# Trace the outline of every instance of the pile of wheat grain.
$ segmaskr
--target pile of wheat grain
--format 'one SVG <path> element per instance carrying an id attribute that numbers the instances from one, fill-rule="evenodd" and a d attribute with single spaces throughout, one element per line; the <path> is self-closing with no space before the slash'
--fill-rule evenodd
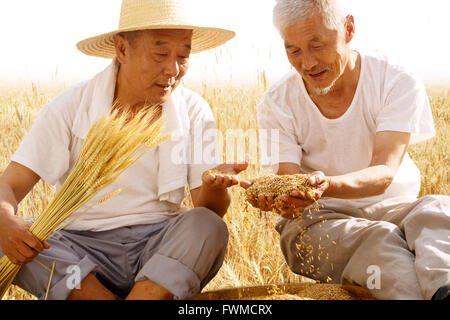
<path id="1" fill-rule="evenodd" d="M 282 196 L 288 196 L 295 192 L 304 192 L 306 199 L 315 200 L 315 188 L 311 187 L 308 181 L 310 175 L 300 174 L 295 174 L 293 175 L 266 175 L 258 178 L 254 182 L 246 191 L 246 200 L 252 204 L 257 202 L 260 195 L 269 196 L 273 196 L 273 204 L 274 208 L 272 212 L 283 215 L 285 212 L 285 205 Z M 299 216 L 304 209 L 297 210 L 293 210 L 295 215 Z"/>
<path id="2" fill-rule="evenodd" d="M 249 300 L 372 300 L 373 298 L 370 293 L 362 288 L 353 287 L 353 291 L 348 289 L 344 286 L 333 284 L 300 284 L 296 290 L 286 290 L 282 288 L 276 287 L 268 291 L 266 295 L 257 296 L 249 298 Z"/>
<path id="3" fill-rule="evenodd" d="M 223 289 L 221 290 L 205 292 L 193 297 L 192 300 L 372 300 L 374 299 L 370 292 L 366 289 L 358 286 L 350 285 L 326 284 L 304 283 L 296 283 L 294 284 L 276 284 Z"/>

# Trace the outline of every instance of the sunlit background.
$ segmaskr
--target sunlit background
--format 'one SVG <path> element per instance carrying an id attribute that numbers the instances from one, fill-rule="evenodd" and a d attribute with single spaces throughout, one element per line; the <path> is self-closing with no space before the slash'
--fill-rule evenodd
<path id="1" fill-rule="evenodd" d="M 85 56 L 76 49 L 75 44 L 82 39 L 117 29 L 120 12 L 121 0 L 16 0 L 12 1 L 0 1 L 0 82 L 38 81 L 57 81 L 73 82 L 90 78 L 104 68 L 110 62 L 104 59 Z M 354 16 L 357 30 L 356 37 L 352 44 L 353 48 L 366 52 L 379 52 L 400 61 L 419 73 L 426 80 L 450 80 L 450 41 L 448 36 L 450 29 L 450 0 L 345 0 L 344 4 Z M 236 82 L 257 80 L 263 72 L 269 81 L 275 80 L 289 70 L 281 40 L 272 23 L 272 10 L 276 0 L 188 0 L 198 15 L 199 21 L 210 20 L 217 26 L 229 27 L 237 32 L 236 38 L 220 48 L 193 56 L 187 78 L 195 80 Z"/>
<path id="2" fill-rule="evenodd" d="M 51 98 L 74 82 L 89 79 L 109 64 L 109 60 L 85 56 L 76 49 L 75 44 L 82 39 L 115 30 L 119 20 L 121 0 L 0 0 L 0 173 L 9 163 L 11 157 L 38 114 Z M 427 81 L 434 82 L 428 89 L 437 134 L 435 138 L 409 147 L 408 152 L 422 173 L 422 185 L 420 196 L 435 194 L 450 195 L 449 170 L 450 145 L 447 140 L 450 135 L 450 38 L 449 0 L 345 0 L 346 6 L 355 17 L 357 32 L 352 45 L 354 49 L 367 52 L 376 51 L 388 55 L 415 70 Z M 216 26 L 230 27 L 237 32 L 237 37 L 221 48 L 193 56 L 187 79 L 211 106 L 219 131 L 224 135 L 230 129 L 240 129 L 246 132 L 257 132 L 257 109 L 265 88 L 259 84 L 272 83 L 289 70 L 281 39 L 272 25 L 272 9 L 276 0 L 187 0 L 197 14 L 198 21 L 209 20 Z M 224 264 L 217 275 L 204 290 L 208 291 L 257 285 L 308 282 L 312 281 L 289 272 L 279 246 L 279 236 L 274 227 L 275 216 L 265 215 L 248 205 L 242 188 L 232 188 L 230 209 L 224 219 L 229 231 L 229 244 Z M 19 214 L 35 218 L 53 198 L 53 189 L 40 182 L 20 204 Z M 267 290 L 271 299 L 290 300 L 296 297 L 275 286 L 271 285 Z M 259 156 L 254 140 L 248 139 L 244 154 L 250 162 Z M 35 298 L 16 287 L 10 290 L 6 298 L 12 300 Z M 252 166 L 244 172 L 246 178 L 253 179 L 265 173 L 258 165 Z M 314 289 L 315 295 L 322 299 L 331 295 L 336 299 L 336 290 Z M 224 155 L 228 158 L 230 149 L 224 147 Z M 215 85 L 220 80 L 226 85 Z M 434 84 L 443 83 L 443 89 Z M 309 299 L 301 293 L 300 299 Z M 240 82 L 250 82 L 244 87 Z"/>

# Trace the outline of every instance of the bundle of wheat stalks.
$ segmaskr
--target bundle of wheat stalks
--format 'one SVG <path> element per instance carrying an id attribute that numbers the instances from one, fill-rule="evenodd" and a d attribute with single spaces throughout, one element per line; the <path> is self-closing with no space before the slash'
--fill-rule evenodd
<path id="1" fill-rule="evenodd" d="M 282 215 L 286 213 L 286 209 L 281 197 L 285 195 L 290 195 L 295 191 L 299 191 L 304 193 L 306 198 L 310 200 L 315 200 L 315 188 L 311 187 L 308 182 L 309 175 L 301 174 L 297 174 L 293 175 L 269 175 L 263 176 L 255 180 L 251 186 L 246 191 L 246 200 L 252 204 L 257 203 L 259 195 L 269 195 L 273 197 L 273 208 L 272 212 Z M 296 215 L 300 214 L 301 212 L 296 212 L 293 210 Z"/>
<path id="2" fill-rule="evenodd" d="M 40 241 L 45 241 L 72 221 L 68 218 L 105 187 L 116 181 L 121 174 L 147 151 L 163 142 L 170 135 L 162 135 L 164 129 L 162 125 L 163 118 L 159 117 L 159 107 L 150 106 L 143 109 L 134 116 L 127 112 L 123 112 L 116 108 L 108 115 L 96 121 L 89 131 L 77 161 L 71 170 L 65 182 L 47 208 L 43 211 L 29 229 Z M 20 266 L 12 263 L 5 255 L 0 261 L 0 299 L 1 299 L 20 270 Z M 96 203 L 102 203 L 120 192 L 119 188 Z"/>

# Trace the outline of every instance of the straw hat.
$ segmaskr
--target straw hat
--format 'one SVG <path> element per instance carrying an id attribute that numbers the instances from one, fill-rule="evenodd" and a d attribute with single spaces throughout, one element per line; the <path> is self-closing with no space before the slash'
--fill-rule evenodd
<path id="1" fill-rule="evenodd" d="M 115 31 L 97 36 L 81 41 L 77 44 L 77 48 L 82 52 L 88 55 L 106 58 L 113 58 L 115 55 L 114 36 L 121 32 L 154 29 L 186 29 L 193 30 L 192 47 L 192 53 L 196 53 L 206 50 L 214 48 L 223 44 L 235 36 L 235 32 L 219 28 L 212 27 L 200 26 L 192 22 L 190 17 L 188 17 L 187 4 L 188 0 L 123 0 L 122 3 L 119 29 Z"/>

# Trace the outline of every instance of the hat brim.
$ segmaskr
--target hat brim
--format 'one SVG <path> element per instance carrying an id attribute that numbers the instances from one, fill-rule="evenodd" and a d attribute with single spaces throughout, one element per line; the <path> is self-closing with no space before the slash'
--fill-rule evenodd
<path id="1" fill-rule="evenodd" d="M 193 30 L 193 36 L 191 46 L 192 48 L 191 53 L 199 53 L 199 52 L 215 48 L 225 43 L 235 37 L 235 32 L 219 28 L 215 28 L 180 25 L 166 25 L 162 26 L 136 27 L 118 30 L 83 40 L 77 43 L 77 48 L 86 55 L 105 58 L 113 58 L 116 54 L 114 42 L 114 38 L 118 33 L 142 30 L 161 29 L 182 29 Z"/>

